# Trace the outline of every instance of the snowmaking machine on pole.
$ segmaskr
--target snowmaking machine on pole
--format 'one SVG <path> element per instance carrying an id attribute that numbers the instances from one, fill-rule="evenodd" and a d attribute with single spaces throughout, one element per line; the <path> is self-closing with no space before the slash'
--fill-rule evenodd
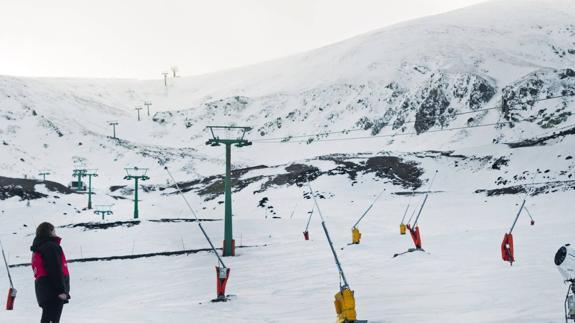
<path id="1" fill-rule="evenodd" d="M 511 267 L 515 261 L 514 249 L 513 234 L 512 234 L 517 222 L 519 217 L 524 209 L 530 218 L 530 224 L 534 226 L 535 222 L 532 216 L 525 205 L 527 197 L 529 194 L 528 192 L 522 202 L 518 212 L 509 231 L 504 234 L 503 240 L 501 244 L 501 253 L 503 261 L 509 262 Z"/>
<path id="2" fill-rule="evenodd" d="M 308 186 L 316 208 L 321 219 L 321 224 L 337 267 L 340 278 L 340 287 L 339 292 L 335 294 L 335 298 L 334 303 L 337 316 L 336 323 L 367 323 L 367 320 L 357 320 L 357 315 L 355 307 L 355 300 L 354 291 L 351 290 L 336 252 L 324 219 L 314 194 L 314 192 L 308 181 Z"/>
<path id="3" fill-rule="evenodd" d="M 308 231 L 311 219 L 313 215 L 315 207 L 312 207 L 312 210 L 308 212 L 309 214 L 309 215 L 306 226 L 304 233 L 303 231 L 304 238 L 305 240 L 309 240 L 309 231 Z"/>
<path id="4" fill-rule="evenodd" d="M 417 215 L 412 225 L 409 220 L 407 224 L 406 223 L 406 228 L 409 232 L 414 243 L 416 250 L 422 250 L 422 244 L 420 232 L 418 224 L 418 221 L 421 215 L 426 203 L 431 189 L 438 172 L 438 170 L 436 170 L 428 188 L 428 192 L 427 192 L 421 205 Z"/>
<path id="5" fill-rule="evenodd" d="M 230 272 L 230 268 L 226 266 L 216 249 L 201 223 L 200 220 L 183 193 L 179 185 L 169 170 L 167 166 L 164 168 L 173 182 L 178 194 L 182 197 L 185 203 L 190 211 L 194 217 L 203 235 L 209 244 L 213 252 L 217 259 L 218 263 L 215 268 L 217 277 L 216 284 L 217 297 L 214 299 L 212 299 L 212 302 L 225 302 L 229 300 L 229 296 L 225 294 L 225 290 L 227 282 L 229 278 Z"/>
<path id="6" fill-rule="evenodd" d="M 575 250 L 568 244 L 566 244 L 558 249 L 554 258 L 554 262 L 568 287 L 567 293 L 565 299 L 564 305 L 565 321 L 566 323 L 570 320 L 575 321 Z"/>
<path id="7" fill-rule="evenodd" d="M 14 302 L 17 294 L 17 290 L 14 287 L 10 271 L 8 262 L 6 258 L 4 249 L 2 244 L 0 240 L 0 247 L 5 265 L 9 281 L 10 287 L 8 291 L 8 293 L 6 305 L 6 310 L 13 310 Z"/>

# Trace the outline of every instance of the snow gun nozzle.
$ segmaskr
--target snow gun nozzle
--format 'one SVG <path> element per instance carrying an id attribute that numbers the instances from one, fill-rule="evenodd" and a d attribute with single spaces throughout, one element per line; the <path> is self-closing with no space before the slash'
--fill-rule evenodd
<path id="1" fill-rule="evenodd" d="M 532 226 L 536 223 L 535 222 L 534 220 L 531 220 L 531 224 Z"/>

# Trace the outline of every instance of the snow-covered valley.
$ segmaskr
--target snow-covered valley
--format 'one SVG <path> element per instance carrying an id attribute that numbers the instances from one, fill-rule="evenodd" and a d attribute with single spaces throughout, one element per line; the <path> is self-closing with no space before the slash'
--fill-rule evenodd
<path id="1" fill-rule="evenodd" d="M 313 206 L 307 182 L 316 190 L 319 204 L 357 302 L 358 317 L 373 322 L 562 322 L 566 287 L 552 260 L 557 248 L 573 241 L 575 222 L 570 209 L 575 187 L 575 2 L 567 0 L 501 0 L 399 24 L 292 57 L 212 75 L 164 80 L 47 79 L 0 76 L 0 237 L 7 254 L 18 295 L 14 311 L 0 311 L 0 322 L 31 322 L 38 316 L 29 251 L 35 228 L 43 220 L 55 223 L 68 259 L 123 257 L 188 250 L 189 253 L 70 263 L 72 300 L 65 308 L 65 322 L 334 322 L 333 296 L 339 289 L 339 277 L 317 214 L 311 218 L 309 242 L 301 235 Z M 246 137 L 254 145 L 232 149 L 233 216 L 237 256 L 224 259 L 232 271 L 226 292 L 235 295 L 231 302 L 214 303 L 216 257 L 205 249 L 209 247 L 164 168 L 169 167 L 218 248 L 223 238 L 225 149 L 206 145 L 209 125 L 252 126 Z M 399 227 L 412 191 L 416 190 L 407 217 L 421 204 L 436 169 L 438 173 L 419 221 L 425 251 L 392 256 L 414 246 L 408 235 L 400 235 Z M 66 188 L 76 167 L 97 169 L 98 177 L 93 178 L 93 205 L 114 205 L 105 220 L 86 208 L 88 196 Z M 536 224 L 532 227 L 527 216 L 522 214 L 514 231 L 516 262 L 511 266 L 501 259 L 500 245 L 526 195 L 526 205 Z M 126 167 L 148 168 L 149 180 L 140 183 L 140 219 L 133 221 L 133 181 L 124 180 Z M 363 235 L 359 245 L 349 245 L 353 225 L 382 189 L 386 190 L 359 227 Z M 3 266 L 0 270 L 0 292 L 8 287 Z M 37 174 L 48 169 L 47 183 Z M 111 121 L 119 122 L 113 139 Z M 149 116 L 143 102 L 152 102 Z M 143 107 L 139 122 L 135 108 Z"/>

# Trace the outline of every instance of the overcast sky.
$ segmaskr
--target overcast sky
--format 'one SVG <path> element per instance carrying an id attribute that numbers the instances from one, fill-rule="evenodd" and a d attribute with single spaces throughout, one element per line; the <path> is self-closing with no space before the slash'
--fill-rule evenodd
<path id="1" fill-rule="evenodd" d="M 260 62 L 316 48 L 401 21 L 443 12 L 478 3 L 484 0 L 203 0 L 0 0 L 0 75 L 130 78 L 157 78 L 172 65 L 177 65 L 183 76 L 202 74 Z"/>

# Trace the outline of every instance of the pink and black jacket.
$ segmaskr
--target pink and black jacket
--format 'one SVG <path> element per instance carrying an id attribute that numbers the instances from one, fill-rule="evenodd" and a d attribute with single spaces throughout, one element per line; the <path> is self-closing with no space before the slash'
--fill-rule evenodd
<path id="1" fill-rule="evenodd" d="M 60 244 L 61 238 L 57 237 L 36 237 L 31 247 L 32 255 L 32 262 L 31 262 L 35 280 L 35 291 L 39 307 L 51 302 L 62 302 L 67 303 L 67 301 L 63 301 L 58 298 L 58 294 L 67 294 L 69 299 L 70 284 L 69 273 L 66 259 Z"/>

